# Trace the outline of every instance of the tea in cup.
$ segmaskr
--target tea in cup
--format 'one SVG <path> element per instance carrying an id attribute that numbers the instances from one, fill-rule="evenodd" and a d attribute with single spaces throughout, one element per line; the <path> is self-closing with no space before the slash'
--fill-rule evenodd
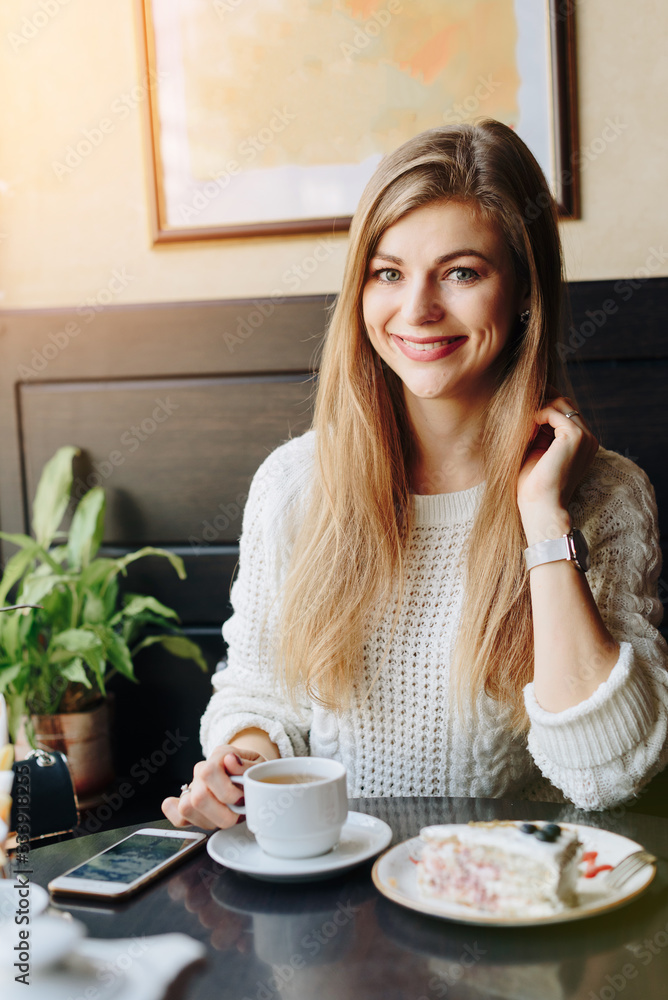
<path id="1" fill-rule="evenodd" d="M 281 858 L 307 858 L 323 855 L 337 845 L 348 811 L 346 772 L 341 763 L 325 758 L 299 757 L 263 762 L 252 766 L 242 775 L 230 775 L 230 780 L 244 788 L 244 806 L 229 805 L 232 812 L 246 816 L 247 827 L 255 835 L 257 843 L 267 854 Z"/>

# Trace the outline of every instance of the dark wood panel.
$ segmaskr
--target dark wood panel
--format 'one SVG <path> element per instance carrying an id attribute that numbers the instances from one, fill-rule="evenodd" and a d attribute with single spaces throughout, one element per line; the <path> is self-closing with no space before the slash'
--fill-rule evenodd
<path id="1" fill-rule="evenodd" d="M 23 477 L 19 417 L 24 388 L 59 381 L 88 380 L 147 379 L 177 377 L 285 373 L 315 369 L 331 297 L 310 296 L 217 302 L 184 302 L 117 306 L 102 304 L 114 298 L 107 289 L 103 289 L 92 304 L 70 309 L 0 311 L 0 425 L 4 431 L 0 437 L 0 512 L 3 531 L 24 531 L 26 484 Z M 45 418 L 46 424 L 59 420 L 69 404 L 62 396 Z M 272 445 L 289 436 L 291 423 L 287 420 Z M 126 279 L 118 275 L 113 278 L 117 285 Z M 117 446 L 111 441 L 107 452 Z"/>
<path id="2" fill-rule="evenodd" d="M 229 300 L 222 302 L 184 302 L 114 306 L 83 306 L 78 308 L 26 311 L 0 311 L 0 336 L 15 342 L 11 360 L 13 381 L 142 376 L 287 371 L 315 366 L 326 322 L 326 310 L 333 296 L 305 296 L 279 299 Z"/>
<path id="3" fill-rule="evenodd" d="M 655 278 L 647 277 L 653 268 L 665 267 L 665 255 L 661 249 L 648 248 L 645 260 L 639 262 L 639 268 L 634 277 L 615 280 L 575 282 L 567 286 L 572 316 L 566 323 L 562 341 L 561 353 L 566 361 L 594 359 L 608 359 L 668 357 L 668 338 L 666 334 L 666 323 L 668 316 L 668 278 Z"/>
<path id="4" fill-rule="evenodd" d="M 665 405 L 666 387 L 668 383 L 668 360 L 629 360 L 622 362 L 586 362 L 570 371 L 579 403 L 590 420 L 601 444 L 630 458 L 646 471 L 655 489 L 662 533 L 668 535 L 668 464 L 666 460 L 666 443 L 668 439 L 668 411 Z"/>
<path id="5" fill-rule="evenodd" d="M 82 496 L 90 486 L 103 485 L 107 492 L 106 542 L 111 544 L 188 543 L 195 548 L 238 538 L 239 520 L 253 474 L 266 455 L 284 439 L 303 433 L 310 425 L 313 382 L 311 375 L 170 379 L 124 381 L 49 383 L 20 386 L 20 399 L 27 496 L 32 499 L 42 467 L 60 445 L 75 444 L 83 453 L 76 473 L 74 495 Z"/>

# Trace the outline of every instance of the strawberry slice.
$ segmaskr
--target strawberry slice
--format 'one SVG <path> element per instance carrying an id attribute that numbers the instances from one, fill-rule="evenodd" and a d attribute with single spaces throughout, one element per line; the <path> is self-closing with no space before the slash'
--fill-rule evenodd
<path id="1" fill-rule="evenodd" d="M 613 865 L 607 864 L 603 864 L 601 865 L 592 867 L 587 870 L 584 874 L 584 878 L 592 878 L 599 874 L 602 871 L 608 870 L 612 870 Z"/>

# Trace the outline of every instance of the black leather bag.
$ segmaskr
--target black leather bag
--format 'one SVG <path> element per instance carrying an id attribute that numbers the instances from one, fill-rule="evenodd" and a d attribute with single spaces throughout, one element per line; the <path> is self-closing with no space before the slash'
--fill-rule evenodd
<path id="1" fill-rule="evenodd" d="M 25 759 L 15 762 L 13 766 L 14 774 L 10 823 L 10 833 L 15 835 L 17 846 L 35 839 L 70 832 L 79 824 L 78 804 L 66 758 L 60 751 L 30 750 Z"/>

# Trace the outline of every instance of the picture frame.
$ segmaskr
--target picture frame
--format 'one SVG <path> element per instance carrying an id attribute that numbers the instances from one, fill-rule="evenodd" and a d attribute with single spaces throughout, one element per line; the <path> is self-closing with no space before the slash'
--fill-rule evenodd
<path id="1" fill-rule="evenodd" d="M 563 219 L 580 217 L 574 0 L 500 0 L 490 9 L 506 19 L 491 26 L 494 45 L 479 45 L 481 27 L 454 16 L 454 0 L 418 0 L 405 8 L 405 0 L 388 0 L 368 18 L 352 17 L 359 6 L 346 1 L 305 6 L 297 0 L 172 0 L 137 0 L 142 62 L 152 244 L 347 231 L 363 187 L 384 154 L 424 128 L 448 122 L 495 116 L 518 129 L 545 171 Z M 282 56 L 296 58 L 296 69 L 282 69 Z M 350 96 L 366 92 L 368 100 L 350 100 Z M 333 19 L 323 32 L 323 15 Z"/>

